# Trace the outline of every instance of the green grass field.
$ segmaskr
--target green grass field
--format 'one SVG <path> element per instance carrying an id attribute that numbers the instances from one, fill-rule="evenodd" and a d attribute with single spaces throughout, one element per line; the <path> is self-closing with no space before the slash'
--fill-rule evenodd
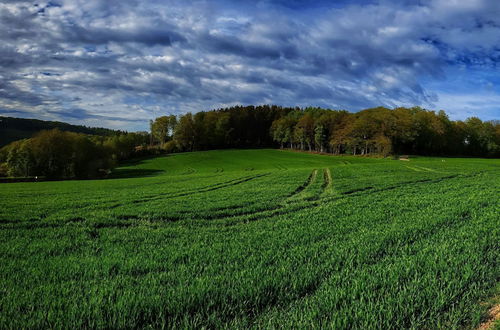
<path id="1" fill-rule="evenodd" d="M 126 328 L 139 327 L 168 328 L 227 328 L 325 327 L 337 329 L 475 328 L 488 308 L 484 302 L 499 294 L 500 266 L 500 160 L 415 157 L 409 161 L 316 155 L 275 150 L 228 150 L 179 154 L 132 163 L 116 170 L 114 179 L 100 180 L 0 184 L 0 328 Z"/>

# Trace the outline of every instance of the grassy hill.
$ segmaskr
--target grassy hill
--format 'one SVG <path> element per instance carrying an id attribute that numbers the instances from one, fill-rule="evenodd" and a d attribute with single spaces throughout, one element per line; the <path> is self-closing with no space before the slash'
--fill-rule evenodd
<path id="1" fill-rule="evenodd" d="M 482 303 L 498 294 L 500 225 L 498 200 L 500 160 L 435 158 L 414 158 L 409 161 L 316 155 L 276 150 L 226 150 L 177 154 L 130 163 L 116 170 L 114 179 L 100 180 L 0 184 L 0 279 L 3 287 L 0 297 L 0 328 L 77 327 L 132 328 L 138 327 L 197 328 L 274 328 L 330 327 L 335 328 L 453 328 L 478 325 L 488 307 Z"/>
<path id="2" fill-rule="evenodd" d="M 198 152 L 192 152 L 172 154 L 165 157 L 159 157 L 136 162 L 132 161 L 125 166 L 116 169 L 115 175 L 121 175 L 121 171 L 131 171 L 136 170 L 139 174 L 141 170 L 161 171 L 163 175 L 180 175 L 188 173 L 207 174 L 220 172 L 271 171 L 293 169 L 299 169 L 315 167 L 324 167 L 333 164 L 342 164 L 346 162 L 353 161 L 358 164 L 369 163 L 373 163 L 373 159 L 354 157 L 346 157 L 320 156 L 308 153 L 284 151 L 272 149 L 254 149 L 252 150 L 217 150 Z M 387 160 L 380 160 L 383 162 Z"/>
<path id="3" fill-rule="evenodd" d="M 94 128 L 78 125 L 72 125 L 67 123 L 54 121 L 46 121 L 34 119 L 26 119 L 0 116 L 0 147 L 8 144 L 11 142 L 22 139 L 31 137 L 38 132 L 42 130 L 48 130 L 56 128 L 60 129 L 62 131 L 67 131 L 86 134 L 106 136 L 116 134 L 118 131 L 104 128 Z"/>

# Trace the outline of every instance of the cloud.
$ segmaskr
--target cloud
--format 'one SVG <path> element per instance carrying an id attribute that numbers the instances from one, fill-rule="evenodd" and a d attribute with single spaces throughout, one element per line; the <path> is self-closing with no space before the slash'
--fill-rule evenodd
<path id="1" fill-rule="evenodd" d="M 455 93 L 439 93 L 439 100 L 436 105 L 438 107 L 444 109 L 454 109 L 448 113 L 452 119 L 464 119 L 464 113 L 469 117 L 479 117 L 485 120 L 498 120 L 500 117 L 500 95 L 495 93 L 487 92 L 482 92 L 478 93 L 463 93 L 459 94 Z"/>
<path id="2" fill-rule="evenodd" d="M 16 111 L 42 118 L 77 120 L 88 124 L 100 119 L 132 129 L 146 129 L 148 118 L 165 113 L 182 113 L 238 104 L 314 105 L 354 110 L 374 106 L 422 105 L 428 107 L 445 105 L 460 118 L 478 110 L 485 118 L 498 114 L 491 103 L 481 103 L 482 111 L 476 106 L 460 107 L 450 101 L 448 86 L 474 86 L 455 79 L 453 68 L 464 68 L 495 84 L 490 72 L 498 70 L 500 55 L 500 5 L 489 0 L 339 1 L 334 4 L 324 1 L 200 1 L 194 2 L 117 0 L 109 1 L 87 0 L 62 0 L 58 1 L 2 1 L 0 8 L 0 114 Z M 471 79 L 461 74 L 462 80 Z"/>

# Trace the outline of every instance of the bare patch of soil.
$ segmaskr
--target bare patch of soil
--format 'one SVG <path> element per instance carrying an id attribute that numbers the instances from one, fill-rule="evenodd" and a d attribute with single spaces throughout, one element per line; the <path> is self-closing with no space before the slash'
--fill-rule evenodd
<path id="1" fill-rule="evenodd" d="M 477 329 L 480 330 L 486 330 L 493 329 L 493 326 L 496 321 L 500 320 L 500 304 L 497 304 L 490 309 L 488 315 L 488 319 L 480 325 Z"/>

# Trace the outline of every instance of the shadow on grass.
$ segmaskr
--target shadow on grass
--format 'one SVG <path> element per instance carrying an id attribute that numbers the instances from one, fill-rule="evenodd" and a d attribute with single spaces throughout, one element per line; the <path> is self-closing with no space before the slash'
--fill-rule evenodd
<path id="1" fill-rule="evenodd" d="M 108 176 L 102 177 L 76 178 L 64 178 L 28 177 L 0 177 L 0 184 L 5 183 L 33 182 L 61 181 L 66 181 L 75 180 L 79 181 L 86 180 L 98 180 L 119 179 L 130 178 L 149 177 L 158 175 L 164 172 L 163 170 L 145 169 L 139 169 L 119 168 L 113 170 Z"/>
<path id="2" fill-rule="evenodd" d="M 147 169 L 137 169 L 117 168 L 119 169 L 114 169 L 111 174 L 106 178 L 109 179 L 130 178 L 145 177 L 154 176 L 160 174 L 164 172 L 163 170 Z"/>
<path id="3" fill-rule="evenodd" d="M 119 162 L 119 167 L 112 170 L 112 171 L 106 179 L 130 178 L 145 177 L 155 176 L 165 172 L 164 170 L 158 169 L 136 168 L 135 166 L 143 165 L 145 161 L 159 157 L 158 155 L 150 155 L 148 156 L 140 157 Z"/>

